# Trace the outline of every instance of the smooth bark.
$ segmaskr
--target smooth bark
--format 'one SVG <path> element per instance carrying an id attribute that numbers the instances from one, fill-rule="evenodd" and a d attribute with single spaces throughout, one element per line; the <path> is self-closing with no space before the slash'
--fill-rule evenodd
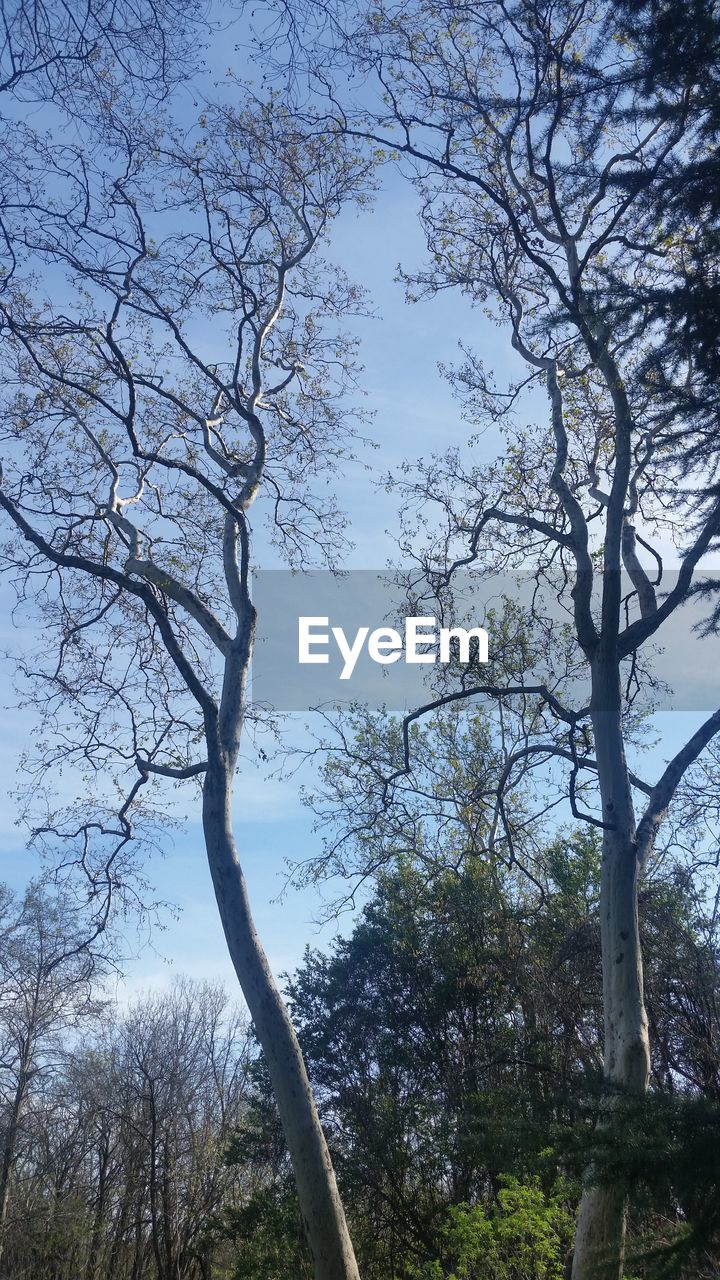
<path id="1" fill-rule="evenodd" d="M 360 1280 L 358 1270 L 327 1146 L 313 1097 L 301 1051 L 284 1003 L 272 975 L 251 916 L 247 890 L 234 839 L 231 809 L 234 760 L 218 758 L 211 762 L 205 778 L 203 800 L 203 823 L 209 864 L 228 949 L 263 1050 L 293 1166 L 305 1231 L 313 1256 L 316 1280 Z"/>
<path id="2" fill-rule="evenodd" d="M 621 1107 L 623 1094 L 644 1094 L 648 1084 L 650 1065 L 648 1021 L 644 1001 L 642 957 L 638 915 L 638 884 L 641 870 L 637 853 L 636 828 L 621 725 L 620 677 L 618 663 L 611 658 L 597 661 L 593 671 L 593 720 L 604 829 L 600 899 L 604 1010 L 604 1074 L 606 1083 L 618 1090 L 617 1096 L 608 1100 L 608 1108 Z M 620 1280 L 623 1271 L 626 1203 L 621 1187 L 594 1184 L 593 1169 L 589 1169 L 579 1211 L 571 1280 Z"/>

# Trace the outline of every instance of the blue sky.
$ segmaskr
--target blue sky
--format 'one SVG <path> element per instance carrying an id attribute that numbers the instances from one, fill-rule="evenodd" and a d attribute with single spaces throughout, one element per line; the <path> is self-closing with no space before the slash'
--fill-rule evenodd
<path id="1" fill-rule="evenodd" d="M 380 447 L 366 452 L 337 479 L 337 492 L 350 517 L 355 548 L 346 567 L 381 568 L 394 553 L 395 499 L 376 484 L 379 477 L 405 459 L 464 442 L 470 431 L 436 366 L 456 360 L 460 337 L 480 352 L 499 377 L 518 370 L 505 334 L 454 294 L 443 294 L 430 303 L 406 305 L 402 286 L 392 280 L 399 262 L 408 267 L 422 260 L 424 245 L 417 223 L 414 193 L 397 175 L 389 171 L 373 212 L 345 211 L 334 228 L 331 252 L 368 290 L 378 317 L 351 322 L 361 336 L 366 404 L 375 414 L 368 431 Z M 280 782 L 252 766 L 245 768 L 238 782 L 238 841 L 250 887 L 258 927 L 276 974 L 297 964 L 306 945 L 326 945 L 338 925 L 313 923 L 322 905 L 317 890 L 288 890 L 282 901 L 277 901 L 284 883 L 284 858 L 299 860 L 319 850 L 311 813 L 300 804 L 295 780 Z M 234 982 L 216 912 L 198 823 L 191 823 L 168 837 L 165 858 L 156 860 L 149 871 L 159 895 L 174 902 L 181 912 L 128 962 L 126 984 L 118 990 L 123 999 L 136 990 L 167 983 L 175 971 Z M 0 822 L 0 875 L 19 889 L 38 865 L 22 847 L 22 839 L 14 825 L 14 806 L 7 798 L 19 754 L 27 745 L 28 719 L 6 710 L 0 753 L 4 816 Z M 664 713 L 657 721 L 659 744 L 649 755 L 642 770 L 650 776 L 699 720 L 691 713 Z M 8 664 L 0 666 L 4 708 L 13 703 Z M 256 546 L 256 562 L 269 568 L 277 562 L 260 537 Z M 488 459 L 496 452 L 499 438 L 489 431 L 478 447 Z M 17 641 L 6 622 L 3 645 Z M 1 588 L 0 605 L 9 601 L 6 587 Z"/>

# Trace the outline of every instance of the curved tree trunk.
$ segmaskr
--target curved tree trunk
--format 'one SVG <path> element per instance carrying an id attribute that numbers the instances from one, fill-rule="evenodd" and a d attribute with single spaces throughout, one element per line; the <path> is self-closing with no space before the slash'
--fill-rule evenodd
<path id="1" fill-rule="evenodd" d="M 285 1137 L 291 1157 L 307 1239 L 313 1256 L 316 1280 L 359 1280 L 359 1274 L 328 1150 L 316 1108 L 299 1044 L 282 998 L 274 980 L 252 919 L 245 880 L 239 861 L 232 828 L 231 802 L 234 761 L 219 750 L 212 752 L 203 790 L 203 824 L 211 874 L 228 948 L 267 1063 Z"/>
<path id="2" fill-rule="evenodd" d="M 635 822 L 621 726 L 619 672 L 616 662 L 593 672 L 593 722 L 604 828 L 600 904 L 605 1029 L 604 1074 L 606 1082 L 622 1091 L 641 1094 L 647 1089 L 650 1064 L 648 1024 L 644 1001 L 642 957 L 638 921 L 637 896 L 640 867 L 637 854 Z M 612 1186 L 594 1186 L 590 1169 L 579 1212 L 571 1280 L 620 1280 L 623 1272 L 626 1204 L 622 1191 Z M 608 1106 L 622 1106 L 620 1093 Z"/>

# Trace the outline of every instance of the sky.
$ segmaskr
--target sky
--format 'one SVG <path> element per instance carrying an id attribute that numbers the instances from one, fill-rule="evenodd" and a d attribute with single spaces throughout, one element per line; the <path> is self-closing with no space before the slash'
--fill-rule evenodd
<path id="1" fill-rule="evenodd" d="M 354 546 L 346 568 L 381 568 L 394 556 L 395 498 L 383 489 L 381 477 L 404 460 L 464 442 L 470 431 L 437 365 L 456 362 L 460 338 L 478 350 L 500 379 L 518 370 L 506 336 L 478 310 L 473 311 L 454 293 L 412 305 L 405 303 L 403 286 L 394 279 L 399 262 L 408 267 L 422 260 L 424 244 L 417 222 L 414 193 L 398 175 L 389 170 L 372 212 L 345 210 L 334 227 L 330 254 L 368 289 L 376 316 L 349 322 L 361 339 L 365 403 L 374 415 L 367 431 L 379 447 L 365 451 L 337 477 L 337 496 L 348 514 Z M 253 764 L 245 764 L 238 779 L 236 804 L 238 841 L 258 928 L 275 974 L 289 971 L 300 962 L 305 947 L 327 946 L 335 932 L 352 927 L 350 915 L 319 925 L 324 903 L 318 888 L 284 890 L 287 857 L 299 861 L 320 850 L 311 812 L 301 803 L 297 779 L 275 779 Z M 168 984 L 176 973 L 224 981 L 231 990 L 235 982 L 217 916 L 198 821 L 191 821 L 167 837 L 165 856 L 154 860 L 148 872 L 159 894 L 179 910 L 166 916 L 163 929 L 154 931 L 151 940 L 134 939 L 117 995 L 124 1002 L 139 992 Z M 38 866 L 15 824 L 11 791 L 20 754 L 28 747 L 33 723 L 15 707 L 9 662 L 0 663 L 4 727 L 0 743 L 0 790 L 4 794 L 0 827 L 0 876 L 19 891 Z M 699 720 L 696 713 L 665 712 L 656 719 L 657 741 L 641 769 L 650 777 Z M 8 587 L 0 584 L 0 602 L 5 620 L 0 629 L 0 649 L 19 643 L 7 617 Z M 476 460 L 490 460 L 499 446 L 498 436 L 489 431 L 476 447 Z M 261 537 L 256 544 L 256 563 L 271 568 L 278 562 Z M 216 43 L 212 56 L 219 70 L 223 54 Z M 302 716 L 291 724 L 291 732 L 301 732 Z"/>

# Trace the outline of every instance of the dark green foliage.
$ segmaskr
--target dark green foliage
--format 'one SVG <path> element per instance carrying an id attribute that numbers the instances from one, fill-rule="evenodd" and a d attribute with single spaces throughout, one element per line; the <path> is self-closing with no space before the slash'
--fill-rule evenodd
<path id="1" fill-rule="evenodd" d="M 289 985 L 290 1000 L 331 1141 L 364 1277 L 368 1280 L 506 1280 L 554 1280 L 562 1276 L 581 1175 L 592 1159 L 598 1178 L 623 1179 L 632 1196 L 632 1275 L 654 1276 L 659 1262 L 687 1278 L 712 1246 L 717 1219 L 708 1209 L 717 1181 L 713 1152 L 714 1104 L 698 1098 L 715 1096 L 720 1066 L 717 1044 L 718 943 L 716 925 L 680 870 L 669 871 L 642 889 L 648 1006 L 654 1033 L 653 1094 L 621 1127 L 594 1128 L 609 1105 L 594 1052 L 601 1010 L 597 909 L 600 846 L 593 832 L 558 837 L 536 865 L 539 888 L 498 864 L 476 856 L 431 878 L 407 862 L 383 876 L 350 937 L 337 940 L 329 954 L 310 952 Z M 298 1221 L 270 1105 L 255 1114 L 259 1128 L 244 1136 L 234 1158 L 252 1162 L 261 1154 L 272 1177 L 253 1221 L 234 1219 L 244 1267 L 254 1265 L 258 1280 L 274 1280 L 283 1263 L 274 1256 L 278 1231 L 285 1230 L 289 1258 L 297 1244 Z M 527 1247 L 534 1258 L 534 1271 L 521 1261 Z"/>
<path id="2" fill-rule="evenodd" d="M 634 123 L 648 126 L 659 119 L 672 120 L 683 135 L 683 146 L 652 173 L 633 171 L 632 166 L 617 165 L 612 184 L 638 194 L 636 242 L 646 242 L 648 259 L 654 258 L 655 268 L 641 282 L 607 266 L 617 320 L 645 336 L 647 354 L 644 369 L 650 395 L 660 390 L 666 415 L 676 414 L 676 425 L 667 437 L 689 468 L 700 457 L 710 460 L 714 454 L 720 368 L 720 149 L 720 14 L 715 0 L 622 0 L 608 9 L 602 50 L 606 52 L 609 40 L 632 50 L 631 66 L 623 65 L 618 84 L 617 118 L 621 119 L 628 100 Z M 631 100 L 623 90 L 628 81 L 638 93 Z M 708 475 L 712 493 L 717 492 L 715 471 Z"/>
<path id="3" fill-rule="evenodd" d="M 289 1178 L 283 1186 L 267 1188 L 241 1208 L 233 1210 L 228 1214 L 224 1227 L 224 1235 L 232 1241 L 237 1261 L 234 1273 L 236 1280 L 285 1280 L 288 1276 L 296 1280 L 312 1280 L 313 1271 L 311 1259 L 302 1232 L 302 1224 L 296 1194 Z"/>
<path id="4" fill-rule="evenodd" d="M 580 1172 L 590 1164 L 597 1183 L 625 1187 L 632 1203 L 636 1230 L 630 1240 L 628 1266 L 653 1280 L 667 1280 L 671 1277 L 716 1276 L 720 1255 L 720 1103 L 703 1097 L 652 1092 L 643 1100 L 622 1098 L 621 1119 L 615 1120 L 612 1097 L 598 1095 L 591 1112 L 594 1118 L 605 1105 L 604 1123 L 596 1128 L 586 1125 L 559 1136 L 558 1148 L 567 1166 Z"/>
<path id="5" fill-rule="evenodd" d="M 232 1243 L 234 1280 L 312 1280 L 312 1263 L 303 1232 L 301 1216 L 290 1165 L 277 1112 L 273 1102 L 268 1073 L 262 1058 L 256 1058 L 248 1072 L 253 1084 L 253 1094 L 241 1127 L 237 1129 L 226 1151 L 226 1164 L 242 1170 L 246 1187 L 245 1198 L 227 1207 L 222 1219 L 221 1234 Z"/>

